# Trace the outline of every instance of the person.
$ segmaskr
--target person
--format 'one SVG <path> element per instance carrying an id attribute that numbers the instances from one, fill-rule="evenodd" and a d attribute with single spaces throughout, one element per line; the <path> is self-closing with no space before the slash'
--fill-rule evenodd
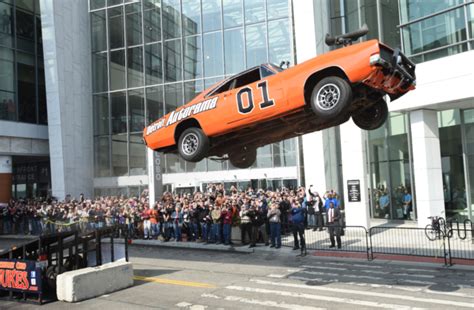
<path id="1" fill-rule="evenodd" d="M 232 211 L 229 205 L 222 207 L 222 211 L 223 233 L 224 245 L 230 245 L 231 240 L 231 236 L 232 216 Z"/>
<path id="2" fill-rule="evenodd" d="M 221 211 L 217 205 L 215 205 L 212 210 L 211 213 L 212 222 L 211 235 L 211 239 L 210 237 L 211 242 L 218 244 L 220 244 L 220 226 L 221 218 L 222 216 Z"/>
<path id="3" fill-rule="evenodd" d="M 292 226 L 291 224 L 294 240 L 294 245 L 293 250 L 301 249 L 301 256 L 305 256 L 307 254 L 306 249 L 305 237 L 304 232 L 305 234 L 304 221 L 304 211 L 297 201 L 292 201 L 292 208 L 290 212 L 291 216 L 291 220 Z M 299 244 L 298 246 L 298 235 L 299 237 Z"/>
<path id="4" fill-rule="evenodd" d="M 379 199 L 380 213 L 381 217 L 384 218 L 389 218 L 390 214 L 390 210 L 389 205 L 390 201 L 389 200 L 388 193 L 385 191 L 383 191 L 382 194 Z"/>
<path id="5" fill-rule="evenodd" d="M 281 199 L 279 207 L 281 214 L 281 216 L 282 234 L 286 235 L 289 231 L 289 220 L 288 216 L 291 206 L 287 198 L 287 195 L 283 193 L 281 196 Z"/>
<path id="6" fill-rule="evenodd" d="M 181 237 L 182 237 L 181 232 L 181 226 L 183 223 L 183 214 L 181 210 L 181 207 L 177 204 L 176 204 L 174 212 L 171 213 L 172 225 L 173 225 L 174 237 L 176 242 L 180 242 L 182 240 Z"/>
<path id="7" fill-rule="evenodd" d="M 251 221 L 250 217 L 251 213 L 249 206 L 250 205 L 244 204 L 240 212 L 241 224 L 240 226 L 241 230 L 241 239 L 242 245 L 247 245 L 248 243 L 246 239 L 247 236 L 248 238 L 249 243 L 251 239 Z"/>
<path id="8" fill-rule="evenodd" d="M 316 228 L 320 231 L 322 231 L 325 225 L 324 220 L 324 214 L 326 210 L 325 209 L 323 205 L 322 198 L 318 195 L 320 194 L 316 193 L 315 198 L 316 219 L 316 227 L 312 230 L 316 230 Z"/>
<path id="9" fill-rule="evenodd" d="M 316 230 L 316 216 L 315 203 L 315 199 L 314 197 L 310 195 L 306 203 L 307 208 L 308 226 L 311 228 L 313 228 L 313 231 Z"/>
<path id="10" fill-rule="evenodd" d="M 335 208 L 339 207 L 339 202 L 337 199 L 337 194 L 332 190 L 330 191 L 328 191 L 325 196 L 326 200 L 325 201 L 325 206 L 326 212 L 329 208 L 329 206 L 331 202 L 333 203 Z"/>
<path id="11" fill-rule="evenodd" d="M 142 215 L 143 224 L 144 232 L 144 239 L 151 239 L 151 227 L 150 216 L 151 210 L 149 209 L 147 210 L 145 210 Z"/>
<path id="12" fill-rule="evenodd" d="M 330 240 L 331 243 L 330 248 L 334 248 L 336 243 L 335 241 L 337 241 L 337 248 L 341 249 L 341 224 L 340 226 L 341 213 L 339 208 L 335 208 L 334 202 L 330 202 L 329 206 L 329 210 L 327 212 L 327 223 Z"/>
<path id="13" fill-rule="evenodd" d="M 272 203 L 267 215 L 269 221 L 270 227 L 270 235 L 271 243 L 270 247 L 278 249 L 281 248 L 281 219 L 280 217 L 281 213 L 276 203 Z"/>
<path id="14" fill-rule="evenodd" d="M 407 189 L 405 189 L 403 199 L 403 209 L 404 219 L 408 220 L 412 219 L 411 218 L 410 214 L 412 210 L 412 197 L 410 193 L 409 193 Z"/>

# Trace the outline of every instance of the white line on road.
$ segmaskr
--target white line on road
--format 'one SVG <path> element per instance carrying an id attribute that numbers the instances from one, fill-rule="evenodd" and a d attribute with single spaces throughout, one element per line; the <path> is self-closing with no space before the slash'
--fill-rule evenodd
<path id="1" fill-rule="evenodd" d="M 271 307 L 287 309 L 302 310 L 326 310 L 325 308 L 321 308 L 294 304 L 289 304 L 284 302 L 280 303 L 273 301 L 264 300 L 250 299 L 245 298 L 236 296 L 230 296 L 220 297 L 216 295 L 210 294 L 203 294 L 200 296 L 206 298 L 221 299 L 226 301 L 239 302 L 249 304 Z"/>
<path id="2" fill-rule="evenodd" d="M 298 273 L 302 273 L 314 275 L 328 276 L 337 277 L 341 277 L 362 279 L 379 280 L 384 280 L 383 278 L 379 277 L 368 276 L 362 275 L 352 275 L 333 273 L 320 272 L 312 271 L 301 271 Z"/>
<path id="3" fill-rule="evenodd" d="M 360 272 L 374 274 L 379 274 L 388 275 L 392 274 L 398 276 L 418 277 L 425 278 L 435 278 L 435 276 L 433 275 L 426 275 L 414 274 L 398 273 L 394 274 L 390 272 L 385 271 L 373 270 L 351 270 L 349 271 L 356 272 Z M 315 266 L 303 265 L 302 268 L 313 269 L 334 270 L 340 270 L 345 271 L 349 270 L 347 268 L 331 267 Z"/>
<path id="4" fill-rule="evenodd" d="M 190 303 L 185 302 L 181 302 L 175 305 L 180 308 L 187 308 L 191 310 L 203 310 L 208 308 L 207 306 L 201 305 L 194 305 Z"/>
<path id="5" fill-rule="evenodd" d="M 348 270 L 348 268 L 340 267 L 335 267 L 319 266 L 315 266 L 303 265 L 302 268 L 311 269 L 315 269 L 332 270 Z"/>
<path id="6" fill-rule="evenodd" d="M 270 274 L 268 275 L 267 276 L 267 277 L 274 278 L 284 278 L 288 275 L 286 274 Z"/>
<path id="7" fill-rule="evenodd" d="M 360 264 L 340 263 L 334 262 L 328 262 L 324 261 L 326 262 L 321 262 L 327 265 L 332 265 L 341 266 L 352 267 L 350 266 L 357 267 L 368 268 L 379 269 L 384 267 L 376 265 L 372 265 L 366 264 L 368 265 Z M 301 267 L 303 267 L 302 265 Z"/>
<path id="8" fill-rule="evenodd" d="M 266 294 L 270 294 L 282 296 L 286 297 L 301 298 L 313 300 L 320 300 L 332 302 L 343 303 L 362 306 L 371 307 L 375 307 L 389 309 L 421 309 L 419 308 L 413 308 L 409 306 L 405 306 L 396 304 L 391 304 L 359 300 L 347 298 L 343 298 L 326 296 L 315 295 L 295 292 L 282 291 L 257 288 L 246 287 L 238 286 L 227 286 L 226 289 L 240 291 L 252 292 Z"/>
<path id="9" fill-rule="evenodd" d="M 290 283 L 275 282 L 255 279 L 252 279 L 249 281 L 264 285 L 271 285 L 283 287 L 300 288 L 323 291 L 334 292 L 349 294 L 353 294 L 373 297 L 390 298 L 408 300 L 416 302 L 422 302 L 434 304 L 447 305 L 457 306 L 461 307 L 474 308 L 474 303 L 470 303 L 454 301 L 450 300 L 443 300 L 428 298 L 421 298 L 403 295 L 399 295 L 393 294 L 362 291 L 345 289 L 324 287 L 314 286 L 309 286 L 300 284 Z"/>
<path id="10" fill-rule="evenodd" d="M 289 276 L 288 279 L 298 280 L 303 281 L 315 281 L 325 283 L 340 283 L 346 285 L 365 287 L 379 288 L 394 289 L 413 292 L 422 292 L 431 294 L 451 296 L 458 297 L 468 298 L 472 298 L 472 296 L 468 294 L 449 292 L 435 291 L 430 289 L 418 288 L 411 286 L 394 285 L 382 284 L 376 284 L 360 282 L 350 282 L 340 281 L 336 279 L 310 278 L 306 277 L 293 276 Z"/>

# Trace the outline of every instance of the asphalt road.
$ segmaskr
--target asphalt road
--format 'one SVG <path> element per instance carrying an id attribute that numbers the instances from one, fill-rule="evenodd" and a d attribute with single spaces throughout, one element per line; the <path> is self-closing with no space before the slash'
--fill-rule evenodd
<path id="1" fill-rule="evenodd" d="M 302 258 L 297 256 L 289 249 L 274 250 L 257 248 L 257 253 L 245 254 L 132 246 L 130 250 L 130 258 L 134 265 L 135 275 L 135 285 L 130 288 L 104 296 L 74 304 L 57 302 L 44 305 L 40 309 L 144 309 L 148 308 L 171 309 L 322 309 L 370 309 L 374 308 L 393 309 L 465 309 L 474 308 L 474 268 L 449 268 L 417 263 L 404 263 L 379 261 L 349 260 L 309 256 Z M 38 306 L 4 301 L 0 301 L 0 309 L 34 309 Z"/>

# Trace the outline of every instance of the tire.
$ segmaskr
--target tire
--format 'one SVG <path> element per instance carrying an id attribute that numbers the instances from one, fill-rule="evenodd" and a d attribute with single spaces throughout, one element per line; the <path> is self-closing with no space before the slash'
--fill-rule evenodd
<path id="1" fill-rule="evenodd" d="M 431 224 L 428 224 L 425 228 L 425 234 L 427 238 L 431 241 L 435 241 L 437 238 L 437 233 Z"/>
<path id="2" fill-rule="evenodd" d="M 200 128 L 195 127 L 191 127 L 183 131 L 183 132 L 180 136 L 178 143 L 178 151 L 181 157 L 185 160 L 191 162 L 198 162 L 203 159 L 207 155 L 209 148 L 209 139 Z"/>
<path id="3" fill-rule="evenodd" d="M 325 118 L 332 119 L 337 117 L 352 103 L 352 89 L 348 82 L 342 78 L 335 76 L 330 76 L 324 78 L 317 83 L 312 92 L 311 97 L 311 107 L 313 111 L 318 118 Z"/>
<path id="4" fill-rule="evenodd" d="M 240 169 L 244 169 L 248 168 L 252 166 L 256 160 L 257 154 L 257 150 L 254 148 L 250 149 L 245 149 L 241 151 L 233 152 L 229 154 L 229 160 L 231 164 L 235 167 Z"/>
<path id="5" fill-rule="evenodd" d="M 364 130 L 374 130 L 379 128 L 386 122 L 388 115 L 388 108 L 385 100 L 381 97 L 376 103 L 369 107 L 365 109 L 359 113 L 352 116 L 353 122 L 360 128 Z"/>

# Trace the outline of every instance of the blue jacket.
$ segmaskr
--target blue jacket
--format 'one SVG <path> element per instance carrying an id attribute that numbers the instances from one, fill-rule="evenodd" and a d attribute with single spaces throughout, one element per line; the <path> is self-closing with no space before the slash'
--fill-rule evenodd
<path id="1" fill-rule="evenodd" d="M 291 212 L 291 218 L 293 223 L 297 224 L 301 224 L 304 223 L 304 212 L 303 208 L 292 208 L 290 214 Z"/>

